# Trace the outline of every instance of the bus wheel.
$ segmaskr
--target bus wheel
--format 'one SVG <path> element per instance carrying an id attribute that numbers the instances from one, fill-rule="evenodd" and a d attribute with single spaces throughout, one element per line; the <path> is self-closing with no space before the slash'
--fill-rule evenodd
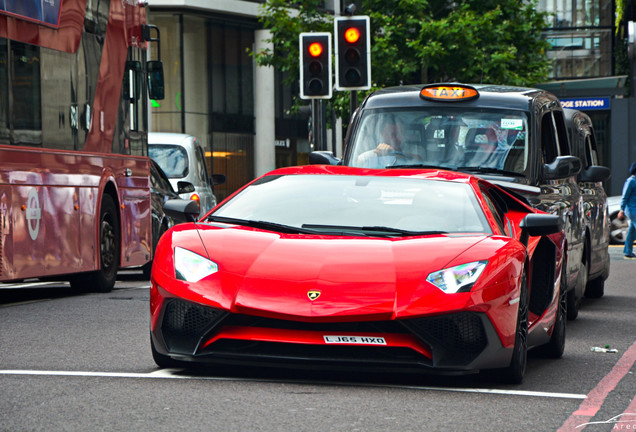
<path id="1" fill-rule="evenodd" d="M 95 285 L 95 291 L 100 292 L 107 292 L 111 291 L 115 284 L 119 263 L 120 246 L 119 223 L 118 214 L 111 195 L 104 194 L 100 212 L 100 269 L 96 272 L 94 281 Z"/>
<path id="2" fill-rule="evenodd" d="M 119 261 L 120 246 L 119 223 L 118 214 L 112 197 L 108 194 L 104 194 L 101 205 L 100 212 L 99 245 L 100 269 L 96 271 L 77 275 L 73 277 L 70 281 L 72 287 L 87 291 L 98 292 L 110 292 L 115 285 Z"/>

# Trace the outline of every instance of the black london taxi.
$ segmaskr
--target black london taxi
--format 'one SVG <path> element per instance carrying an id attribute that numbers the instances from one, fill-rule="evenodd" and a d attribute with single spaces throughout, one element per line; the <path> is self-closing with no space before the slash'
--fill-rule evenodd
<path id="1" fill-rule="evenodd" d="M 535 208 L 562 216 L 568 244 L 567 269 L 567 314 L 569 319 L 576 318 L 587 280 L 584 257 L 585 233 L 582 199 L 577 180 L 581 167 L 580 159 L 571 153 L 565 116 L 559 100 L 551 93 L 538 89 L 491 85 L 470 85 L 455 83 L 391 87 L 374 92 L 365 99 L 352 117 L 346 134 L 344 158 L 340 161 L 327 152 L 310 153 L 310 163 L 335 164 L 373 168 L 441 168 L 475 174 L 521 195 Z"/>
<path id="2" fill-rule="evenodd" d="M 602 184 L 610 178 L 610 168 L 599 165 L 598 160 L 596 139 L 591 118 L 586 114 L 580 111 L 566 108 L 564 112 L 570 135 L 570 140 L 573 154 L 580 158 L 582 165 L 582 169 L 577 178 L 583 201 L 583 215 L 585 222 L 585 239 L 582 263 L 587 269 L 587 282 L 585 292 L 585 297 L 596 298 L 602 297 L 604 293 L 604 282 L 609 277 L 610 263 L 609 253 L 610 233 L 610 220 L 606 193 Z"/>

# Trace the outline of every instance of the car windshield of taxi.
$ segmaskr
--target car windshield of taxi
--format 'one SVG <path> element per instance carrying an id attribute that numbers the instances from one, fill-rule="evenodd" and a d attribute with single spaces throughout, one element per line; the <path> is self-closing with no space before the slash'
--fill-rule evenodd
<path id="1" fill-rule="evenodd" d="M 470 185 L 465 183 L 401 177 L 358 176 L 290 175 L 286 176 L 268 176 L 250 185 L 208 216 L 208 221 L 235 224 L 282 232 L 353 236 L 386 237 L 450 233 L 493 233 Z"/>
<path id="2" fill-rule="evenodd" d="M 514 176 L 523 176 L 528 164 L 528 117 L 521 111 L 475 108 L 444 108 L 436 105 L 418 108 L 384 109 L 368 109 L 363 111 L 359 126 L 353 140 L 353 148 L 346 165 L 369 168 L 414 167 L 439 167 L 454 170 L 471 170 L 497 172 Z"/>

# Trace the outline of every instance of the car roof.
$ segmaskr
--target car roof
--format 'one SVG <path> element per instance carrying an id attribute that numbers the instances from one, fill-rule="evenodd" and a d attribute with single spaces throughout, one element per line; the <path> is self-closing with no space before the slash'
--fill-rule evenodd
<path id="1" fill-rule="evenodd" d="M 148 134 L 148 144 L 159 145 L 165 144 L 166 145 L 182 145 L 186 141 L 191 141 L 197 139 L 193 136 L 188 134 L 175 133 L 171 133 L 153 132 Z"/>
<path id="2" fill-rule="evenodd" d="M 438 169 L 409 168 L 401 169 L 379 169 L 361 168 L 345 166 L 319 165 L 306 165 L 281 168 L 269 172 L 264 176 L 303 175 L 339 175 L 393 177 L 400 177 L 419 178 L 431 180 L 450 181 L 454 182 L 467 183 L 475 182 L 484 180 L 475 176 L 461 172 Z"/>
<path id="3" fill-rule="evenodd" d="M 459 102 L 426 101 L 419 95 L 422 88 L 430 85 L 414 85 L 390 87 L 379 90 L 371 94 L 365 101 L 362 108 L 366 109 L 371 108 L 416 107 L 441 105 L 452 106 L 473 106 L 506 109 L 529 110 L 533 100 L 540 96 L 556 100 L 555 96 L 543 90 L 532 88 L 485 84 L 472 84 L 447 83 L 438 85 L 448 85 L 452 86 L 467 85 L 479 90 L 479 98 L 470 101 Z"/>

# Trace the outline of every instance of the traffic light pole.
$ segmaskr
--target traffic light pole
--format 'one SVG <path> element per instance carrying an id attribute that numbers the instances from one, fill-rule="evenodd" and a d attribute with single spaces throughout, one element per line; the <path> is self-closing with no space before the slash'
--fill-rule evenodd
<path id="1" fill-rule="evenodd" d="M 357 107 L 357 91 L 353 90 L 350 93 L 350 112 L 349 119 L 351 119 Z"/>
<path id="2" fill-rule="evenodd" d="M 313 141 L 315 151 L 322 151 L 327 150 L 326 135 L 326 124 L 325 107 L 321 100 L 316 99 L 312 99 L 312 143 Z"/>

